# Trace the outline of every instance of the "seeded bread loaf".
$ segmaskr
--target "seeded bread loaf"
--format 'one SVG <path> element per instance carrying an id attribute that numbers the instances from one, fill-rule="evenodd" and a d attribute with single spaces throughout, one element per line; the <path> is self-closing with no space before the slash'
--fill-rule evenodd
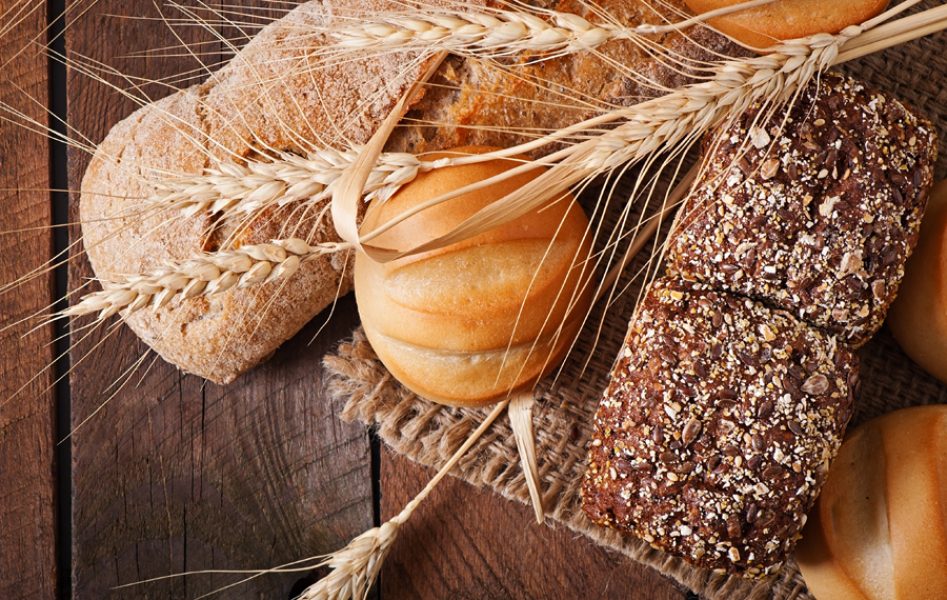
<path id="1" fill-rule="evenodd" d="M 304 3 L 263 29 L 226 67 L 203 83 L 146 106 L 114 127 L 97 151 L 82 181 L 80 211 L 85 247 L 96 275 L 103 278 L 135 274 L 202 252 L 264 242 L 291 234 L 314 243 L 336 239 L 332 223 L 319 207 L 299 212 L 292 206 L 265 212 L 250 221 L 208 212 L 192 217 L 169 211 L 148 211 L 148 203 L 156 195 L 155 178 L 198 174 L 215 160 L 253 156 L 259 147 L 303 153 L 313 147 L 365 142 L 423 69 L 400 54 L 321 65 L 317 48 L 327 40 L 311 32 L 328 28 L 339 16 L 405 9 L 396 0 L 324 0 Z M 649 51 L 625 42 L 614 42 L 603 49 L 609 57 L 620 58 L 628 73 L 618 74 L 604 59 L 585 54 L 544 61 L 510 73 L 482 61 L 449 59 L 435 75 L 434 83 L 389 142 L 392 150 L 421 151 L 474 143 L 502 145 L 525 139 L 539 130 L 558 128 L 612 104 L 625 104 L 662 93 L 661 86 L 682 84 L 685 75 L 659 67 Z M 180 302 L 176 300 L 158 310 L 140 310 L 125 319 L 132 329 L 164 358 L 189 372 L 224 383 L 259 363 L 352 284 L 345 255 L 310 261 L 292 278 Z M 655 40 L 674 53 L 697 58 L 732 48 L 723 38 L 698 29 L 688 35 L 661 35 Z M 661 20 L 645 1 L 607 0 L 600 6 L 628 23 Z M 591 9 L 581 2 L 548 3 L 557 9 L 588 13 Z M 668 4 L 679 9 L 683 2 L 676 0 Z M 434 128 L 420 122 L 443 122 Z M 542 79 L 542 87 L 526 83 Z"/>
<path id="2" fill-rule="evenodd" d="M 761 122 L 757 109 L 746 112 L 731 127 L 708 138 L 701 179 L 694 187 L 668 250 L 668 270 L 670 274 L 759 299 L 859 346 L 868 340 L 881 326 L 903 276 L 905 262 L 916 244 L 932 181 L 936 150 L 932 125 L 910 113 L 901 103 L 847 77 L 828 74 L 802 94 L 785 119 L 782 110 Z"/>
<path id="3" fill-rule="evenodd" d="M 756 577 L 773 572 L 791 551 L 838 448 L 851 411 L 858 366 L 851 348 L 866 341 L 880 327 L 902 277 L 905 261 L 913 249 L 931 181 L 935 142 L 929 125 L 911 115 L 900 103 L 871 91 L 853 80 L 829 74 L 803 92 L 780 129 L 783 113 L 761 120 L 757 109 L 740 116 L 732 127 L 708 136 L 701 174 L 675 225 L 670 242 L 668 277 L 650 287 L 630 330 L 597 415 L 583 494 L 585 511 L 593 520 L 631 533 L 697 565 Z"/>
<path id="4" fill-rule="evenodd" d="M 595 522 L 627 531 L 661 549 L 684 557 L 699 566 L 760 576 L 772 572 L 791 551 L 837 451 L 851 413 L 858 359 L 834 336 L 809 327 L 784 311 L 770 309 L 759 302 L 712 290 L 699 284 L 666 279 L 656 281 L 646 294 L 629 331 L 596 416 L 587 474 L 582 490 L 585 511 Z"/>

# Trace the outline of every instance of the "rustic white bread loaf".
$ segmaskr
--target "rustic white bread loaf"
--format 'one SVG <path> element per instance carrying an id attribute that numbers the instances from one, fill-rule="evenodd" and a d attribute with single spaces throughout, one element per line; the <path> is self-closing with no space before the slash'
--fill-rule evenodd
<path id="1" fill-rule="evenodd" d="M 245 157 L 257 147 L 301 151 L 298 134 L 316 130 L 326 143 L 340 143 L 343 134 L 356 143 L 366 141 L 416 76 L 416 70 L 402 75 L 401 56 L 349 62 L 315 71 L 307 66 L 315 44 L 307 30 L 327 22 L 331 7 L 346 3 L 307 2 L 263 30 L 224 68 L 206 82 L 145 106 L 116 126 L 99 147 L 83 179 L 80 209 L 85 247 L 96 274 L 103 278 L 143 272 L 168 260 L 182 260 L 220 247 L 226 240 L 235 246 L 265 242 L 293 234 L 315 242 L 336 239 L 330 219 L 315 220 L 313 210 L 304 218 L 286 222 L 293 207 L 268 211 L 243 227 L 240 217 L 217 222 L 211 213 L 184 218 L 179 211 L 167 210 L 142 217 L 142 209 L 155 191 L 149 180 L 167 172 L 177 176 L 199 174 L 211 158 Z M 125 319 L 135 332 L 169 362 L 214 381 L 227 382 L 264 359 L 337 296 L 350 290 L 350 279 L 342 277 L 345 255 L 322 258 L 305 263 L 295 276 L 259 286 L 171 303 L 158 311 L 142 310 Z M 358 5 L 382 7 L 392 5 L 372 0 Z"/>
<path id="2" fill-rule="evenodd" d="M 947 406 L 939 405 L 900 410 L 869 422 L 856 429 L 843 444 L 797 549 L 797 559 L 808 588 L 818 600 L 941 600 L 947 597 Z"/>
<path id="3" fill-rule="evenodd" d="M 292 234 L 314 243 L 336 239 L 330 218 L 316 219 L 319 209 L 293 213 L 294 207 L 268 211 L 245 226 L 239 218 L 223 218 L 210 213 L 183 218 L 172 210 L 142 216 L 143 205 L 156 191 L 150 179 L 163 174 L 196 175 L 215 158 L 240 158 L 266 147 L 281 151 L 304 151 L 326 145 L 345 146 L 366 141 L 421 71 L 421 66 L 405 71 L 406 57 L 395 54 L 316 67 L 319 46 L 327 40 L 311 32 L 331 26 L 335 14 L 350 12 L 372 13 L 403 6 L 393 0 L 322 0 L 304 3 L 264 29 L 226 67 L 203 83 L 146 106 L 115 126 L 99 148 L 82 181 L 80 210 L 85 246 L 96 275 L 103 278 L 140 273 L 170 260 L 184 260 L 201 252 L 269 241 Z M 389 149 L 412 151 L 446 148 L 466 143 L 501 145 L 524 139 L 518 134 L 558 128 L 610 104 L 628 104 L 662 92 L 660 86 L 684 83 L 684 75 L 659 66 L 650 53 L 627 42 L 614 42 L 603 49 L 612 58 L 620 58 L 637 79 L 619 75 L 591 53 L 540 62 L 512 74 L 475 60 L 450 59 L 435 73 L 435 83 L 409 113 L 410 120 L 390 138 Z M 352 284 L 342 255 L 310 261 L 294 277 L 167 305 L 158 311 L 140 310 L 125 319 L 133 330 L 164 358 L 187 371 L 217 382 L 228 382 L 264 359 Z M 682 55 L 707 58 L 712 52 L 731 48 L 723 39 L 702 30 L 658 36 L 659 43 Z M 606 0 L 601 6 L 629 24 L 659 18 L 644 1 Z M 430 127 L 416 121 L 484 125 L 489 128 Z M 555 8 L 588 13 L 588 7 L 563 1 Z M 574 109 L 562 100 L 569 95 L 577 99 Z M 542 87 L 526 83 L 543 79 Z M 670 3 L 680 9 L 681 0 Z"/>

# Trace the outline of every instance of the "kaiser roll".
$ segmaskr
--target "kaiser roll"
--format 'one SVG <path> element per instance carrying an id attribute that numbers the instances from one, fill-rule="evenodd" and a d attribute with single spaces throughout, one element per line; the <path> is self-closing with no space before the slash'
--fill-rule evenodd
<path id="1" fill-rule="evenodd" d="M 941 600 L 947 597 L 947 404 L 900 410 L 869 422 L 856 429 L 842 445 L 797 550 L 797 560 L 810 591 L 820 600 Z"/>
<path id="2" fill-rule="evenodd" d="M 531 385 L 556 365 L 573 341 L 590 305 L 588 221 L 582 209 L 569 195 L 505 224 L 448 247 L 381 264 L 362 254 L 355 260 L 355 292 L 366 337 L 385 366 L 402 384 L 421 396 L 443 404 L 473 406 L 487 404 L 516 389 Z M 373 240 L 372 244 L 404 250 L 446 233 L 479 210 L 540 175 L 540 168 L 470 192 L 413 215 Z M 521 163 L 514 158 L 446 168 L 422 174 L 387 201 L 375 201 L 369 206 L 362 224 L 363 234 L 428 200 L 498 174 Z M 463 147 L 427 159 L 490 151 L 484 147 Z"/>

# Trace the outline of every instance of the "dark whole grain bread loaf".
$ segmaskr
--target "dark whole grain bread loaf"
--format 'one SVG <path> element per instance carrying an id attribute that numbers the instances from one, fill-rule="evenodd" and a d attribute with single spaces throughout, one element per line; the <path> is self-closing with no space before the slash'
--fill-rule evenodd
<path id="1" fill-rule="evenodd" d="M 695 185 L 668 249 L 668 273 L 752 297 L 789 311 L 813 325 L 837 334 L 850 343 L 861 346 L 879 330 L 904 274 L 905 263 L 916 243 L 932 180 L 937 148 L 933 126 L 910 112 L 903 104 L 849 77 L 830 74 L 808 88 L 787 114 L 779 110 L 762 120 L 757 109 L 744 113 L 732 126 L 708 138 L 701 179 Z"/>
<path id="2" fill-rule="evenodd" d="M 838 448 L 851 412 L 858 367 L 852 350 L 877 332 L 896 292 L 915 242 L 931 184 L 936 144 L 931 126 L 894 101 L 850 78 L 828 75 L 807 88 L 787 114 L 750 111 L 707 139 L 701 173 L 671 235 L 667 278 L 651 285 L 634 319 L 597 414 L 583 493 L 584 510 L 594 521 L 625 531 L 699 566 L 757 577 L 772 573 L 791 552 Z"/>
<path id="3" fill-rule="evenodd" d="M 631 533 L 658 548 L 683 557 L 696 565 L 759 576 L 772 572 L 791 551 L 837 451 L 851 414 L 858 360 L 834 335 L 809 327 L 786 312 L 769 308 L 761 303 L 689 282 L 666 279 L 655 282 L 643 299 L 624 344 L 596 416 L 588 469 L 582 490 L 585 510 L 593 521 Z"/>

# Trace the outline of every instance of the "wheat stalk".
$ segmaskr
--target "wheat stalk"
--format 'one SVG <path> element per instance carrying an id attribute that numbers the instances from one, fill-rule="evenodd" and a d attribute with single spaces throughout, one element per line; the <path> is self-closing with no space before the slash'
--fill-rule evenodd
<path id="1" fill-rule="evenodd" d="M 362 50 L 367 49 L 407 49 L 442 50 L 457 54 L 493 57 L 512 55 L 523 52 L 570 53 L 591 50 L 613 40 L 635 39 L 645 35 L 681 30 L 708 19 L 770 3 L 775 0 L 752 0 L 708 12 L 676 23 L 664 25 L 645 24 L 629 26 L 616 22 L 594 23 L 577 14 L 537 9 L 533 13 L 522 10 L 486 9 L 476 12 L 455 10 L 427 11 L 423 13 L 399 13 L 361 19 L 351 26 L 329 32 L 341 48 Z"/>
<path id="2" fill-rule="evenodd" d="M 324 560 L 317 566 L 329 566 L 332 571 L 302 593 L 296 600 L 334 600 L 365 599 L 402 526 L 431 492 L 508 407 L 512 399 L 505 399 L 496 405 L 493 409 L 417 495 L 394 517 L 380 526 L 371 529 L 357 537 L 345 547 Z M 532 392 L 523 392 L 516 396 L 532 396 Z"/>
<path id="3" fill-rule="evenodd" d="M 62 311 L 59 316 L 67 317 L 98 313 L 98 319 L 104 319 L 120 312 L 127 315 L 150 306 L 156 311 L 176 298 L 180 300 L 221 293 L 231 289 L 257 285 L 293 276 L 305 261 L 351 248 L 349 244 L 332 242 L 312 245 L 302 239 L 290 238 L 261 244 L 245 245 L 235 249 L 206 254 L 178 262 L 172 262 L 146 273 L 103 282 L 103 289 L 83 296 L 79 302 Z"/>
<path id="4" fill-rule="evenodd" d="M 151 200 L 158 206 L 179 208 L 187 217 L 204 212 L 227 212 L 250 213 L 273 204 L 280 206 L 303 200 L 319 202 L 332 196 L 334 186 L 345 170 L 356 160 L 360 147 L 343 150 L 324 148 L 314 150 L 305 155 L 283 152 L 267 160 L 251 159 L 244 162 L 224 161 L 206 169 L 200 174 L 184 177 L 153 180 L 156 191 Z M 412 153 L 383 153 L 365 185 L 365 200 L 388 199 L 402 186 L 411 181 L 420 173 L 451 164 L 452 160 L 448 158 L 426 162 Z"/>

